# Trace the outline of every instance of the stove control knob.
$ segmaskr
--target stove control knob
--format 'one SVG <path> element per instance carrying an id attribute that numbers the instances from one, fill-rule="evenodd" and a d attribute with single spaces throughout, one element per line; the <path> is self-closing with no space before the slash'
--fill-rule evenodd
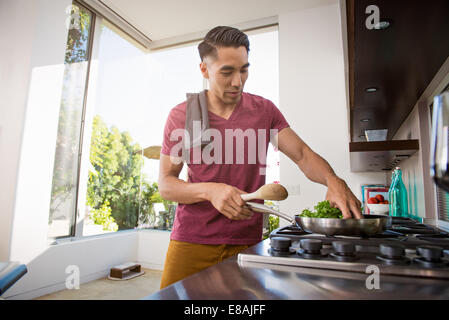
<path id="1" fill-rule="evenodd" d="M 332 244 L 333 247 L 336 252 L 336 254 L 345 256 L 354 255 L 355 253 L 355 245 L 352 243 L 344 241 L 336 241 L 332 242 Z"/>
<path id="2" fill-rule="evenodd" d="M 301 248 L 305 251 L 309 253 L 319 253 L 322 247 L 322 242 L 321 240 L 313 239 L 302 239 L 300 242 Z"/>
<path id="3" fill-rule="evenodd" d="M 429 261 L 437 262 L 440 261 L 443 256 L 443 248 L 435 246 L 419 246 L 421 247 L 417 247 L 417 254 L 421 256 L 424 260 Z"/>
<path id="4" fill-rule="evenodd" d="M 291 241 L 289 238 L 285 237 L 272 237 L 271 240 L 270 245 L 271 243 L 271 248 L 276 251 L 289 251 L 289 249 L 291 245 Z"/>
<path id="5" fill-rule="evenodd" d="M 403 245 L 397 244 L 380 244 L 379 250 L 381 255 L 387 258 L 395 259 L 399 259 L 404 257 L 405 255 L 405 248 Z"/>

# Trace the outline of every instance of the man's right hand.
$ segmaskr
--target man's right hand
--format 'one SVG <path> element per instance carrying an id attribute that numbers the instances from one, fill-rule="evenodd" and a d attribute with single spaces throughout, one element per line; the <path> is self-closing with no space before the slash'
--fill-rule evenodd
<path id="1" fill-rule="evenodd" d="M 208 199 L 217 210 L 228 218 L 232 220 L 247 220 L 251 218 L 254 214 L 246 205 L 245 201 L 241 198 L 241 194 L 247 193 L 235 187 L 222 183 L 211 183 L 207 191 Z"/>

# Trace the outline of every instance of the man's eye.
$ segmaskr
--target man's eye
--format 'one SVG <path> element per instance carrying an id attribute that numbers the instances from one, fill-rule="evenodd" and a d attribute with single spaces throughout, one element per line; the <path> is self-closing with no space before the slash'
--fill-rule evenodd
<path id="1" fill-rule="evenodd" d="M 245 69 L 240 71 L 243 73 L 247 73 L 248 71 L 248 69 Z"/>
<path id="2" fill-rule="evenodd" d="M 227 72 L 229 73 L 221 73 L 225 76 L 229 76 L 233 73 L 231 73 Z"/>

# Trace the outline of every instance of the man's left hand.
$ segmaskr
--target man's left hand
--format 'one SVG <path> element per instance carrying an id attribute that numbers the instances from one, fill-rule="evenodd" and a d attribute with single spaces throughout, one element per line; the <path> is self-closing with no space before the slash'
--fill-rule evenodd
<path id="1" fill-rule="evenodd" d="M 335 176 L 329 179 L 327 184 L 328 190 L 326 195 L 326 199 L 330 202 L 331 206 L 336 207 L 341 210 L 344 219 L 354 218 L 359 219 L 363 218 L 361 211 L 361 203 L 354 195 L 345 182 L 345 181 Z"/>

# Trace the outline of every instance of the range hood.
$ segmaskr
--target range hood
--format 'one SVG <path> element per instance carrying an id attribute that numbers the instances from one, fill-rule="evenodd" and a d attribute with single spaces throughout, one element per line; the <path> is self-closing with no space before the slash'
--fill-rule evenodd
<path id="1" fill-rule="evenodd" d="M 349 144 L 350 158 L 350 166 L 352 172 L 375 172 L 390 171 L 402 161 L 409 158 L 419 150 L 419 140 L 390 140 L 388 141 L 358 142 L 352 142 Z"/>

